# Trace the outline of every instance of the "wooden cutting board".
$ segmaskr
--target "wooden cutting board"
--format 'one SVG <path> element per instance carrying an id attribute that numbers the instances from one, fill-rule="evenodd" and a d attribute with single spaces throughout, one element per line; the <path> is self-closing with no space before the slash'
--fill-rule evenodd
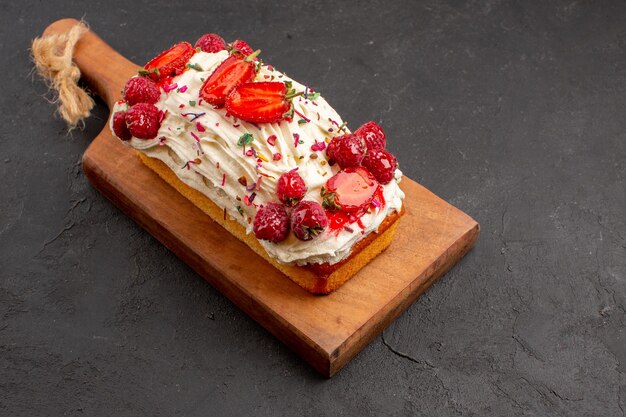
<path id="1" fill-rule="evenodd" d="M 112 136 L 107 125 L 93 141 L 83 156 L 83 169 L 92 185 L 166 246 L 223 294 L 327 377 L 332 376 L 345 365 L 388 325 L 411 305 L 416 298 L 470 250 L 479 235 L 479 225 L 467 215 L 408 178 L 402 180 L 401 187 L 405 192 L 406 215 L 401 219 L 395 239 L 391 246 L 337 291 L 327 296 L 314 296 L 299 287 L 212 220 L 142 164 L 136 155 Z M 118 54 L 92 32 L 87 32 L 76 45 L 74 59 L 91 89 L 102 97 L 110 108 L 121 96 L 121 91 L 127 79 L 136 73 L 138 66 Z M 65 32 L 78 22 L 72 19 L 64 19 L 50 25 L 43 35 Z"/>

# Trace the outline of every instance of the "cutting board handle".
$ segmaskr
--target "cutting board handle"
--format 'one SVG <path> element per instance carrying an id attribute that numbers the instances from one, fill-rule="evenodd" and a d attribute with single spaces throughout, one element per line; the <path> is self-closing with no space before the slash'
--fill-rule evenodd
<path id="1" fill-rule="evenodd" d="M 136 74 L 139 67 L 118 53 L 93 32 L 89 30 L 81 36 L 75 47 L 73 59 L 81 72 L 81 76 L 85 80 L 91 91 L 100 96 L 111 109 L 116 101 L 121 100 L 121 92 L 128 78 Z M 42 36 L 65 33 L 74 26 L 80 23 L 77 19 L 60 19 L 48 26 Z"/>

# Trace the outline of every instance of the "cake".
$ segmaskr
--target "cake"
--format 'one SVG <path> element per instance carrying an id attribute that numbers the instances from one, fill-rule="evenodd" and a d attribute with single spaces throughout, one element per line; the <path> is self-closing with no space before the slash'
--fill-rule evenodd
<path id="1" fill-rule="evenodd" d="M 311 293 L 326 294 L 338 288 L 390 245 L 402 214 L 404 194 L 399 186 L 402 174 L 393 155 L 386 150 L 386 135 L 378 124 L 369 121 L 351 133 L 344 121 L 317 91 L 296 81 L 261 60 L 258 53 L 240 39 L 229 44 L 216 34 L 205 34 L 193 46 L 186 42 L 178 43 L 156 57 L 126 83 L 122 100 L 116 103 L 111 113 L 110 126 L 115 136 L 137 152 L 143 163 L 218 223 L 292 280 Z"/>

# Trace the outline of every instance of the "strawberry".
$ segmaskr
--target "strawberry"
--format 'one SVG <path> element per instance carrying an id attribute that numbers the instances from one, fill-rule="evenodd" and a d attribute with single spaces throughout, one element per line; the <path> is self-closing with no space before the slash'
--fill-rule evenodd
<path id="1" fill-rule="evenodd" d="M 321 193 L 323 200 L 323 205 L 328 211 L 339 210 L 358 215 L 363 213 L 368 208 L 372 201 L 379 186 L 374 176 L 365 167 L 350 167 L 340 171 L 328 180 L 325 187 L 322 187 Z"/>
<path id="2" fill-rule="evenodd" d="M 369 150 L 363 161 L 363 166 L 367 168 L 372 173 L 379 183 L 384 184 L 388 184 L 394 177 L 395 171 L 398 165 L 397 161 L 394 155 L 385 150 Z"/>
<path id="3" fill-rule="evenodd" d="M 126 117 L 125 119 L 126 113 L 124 112 L 116 112 L 113 116 L 113 131 L 117 137 L 123 141 L 131 140 L 132 136 L 126 125 Z"/>
<path id="4" fill-rule="evenodd" d="M 303 180 L 295 169 L 281 175 L 278 180 L 277 185 L 277 194 L 280 201 L 285 205 L 290 207 L 293 206 L 303 198 L 307 190 L 307 188 Z"/>
<path id="5" fill-rule="evenodd" d="M 364 141 L 355 134 L 347 134 L 345 135 L 337 136 L 332 139 L 327 149 L 327 153 L 328 157 L 339 164 L 341 168 L 355 167 L 360 165 L 366 153 L 366 149 Z"/>
<path id="6" fill-rule="evenodd" d="M 132 136 L 141 139 L 153 139 L 157 134 L 160 127 L 160 112 L 153 104 L 143 103 L 138 103 L 133 106 L 126 112 L 125 119 L 126 125 Z"/>
<path id="7" fill-rule="evenodd" d="M 223 107 L 227 97 L 236 86 L 252 81 L 254 79 L 256 71 L 255 64 L 247 58 L 243 59 L 239 56 L 231 56 L 220 64 L 206 80 L 200 90 L 200 97 L 207 102 L 217 107 Z"/>
<path id="8" fill-rule="evenodd" d="M 384 149 L 386 145 L 386 137 L 384 132 L 380 126 L 376 123 L 372 121 L 369 121 L 357 129 L 354 134 L 363 140 L 368 150 Z"/>
<path id="9" fill-rule="evenodd" d="M 257 238 L 276 243 L 284 240 L 287 238 L 289 231 L 289 218 L 287 213 L 285 207 L 277 203 L 269 203 L 258 209 L 253 224 L 253 230 Z"/>
<path id="10" fill-rule="evenodd" d="M 254 51 L 248 44 L 248 43 L 242 40 L 234 40 L 230 45 L 232 49 L 233 50 L 239 52 L 245 56 L 247 56 L 251 55 Z"/>
<path id="11" fill-rule="evenodd" d="M 194 46 L 196 48 L 200 48 L 203 52 L 213 53 L 221 51 L 226 49 L 226 44 L 223 38 L 217 34 L 213 33 L 207 33 L 200 37 L 196 42 Z"/>
<path id="12" fill-rule="evenodd" d="M 128 80 L 124 88 L 123 95 L 124 99 L 130 107 L 131 106 L 140 103 L 145 103 L 154 104 L 159 100 L 161 92 L 155 83 L 150 79 L 146 77 L 133 77 Z"/>
<path id="13" fill-rule="evenodd" d="M 144 71 L 140 71 L 140 74 L 147 75 L 155 81 L 169 77 L 172 77 L 181 74 L 184 70 L 187 62 L 195 52 L 195 49 L 187 42 L 182 42 L 173 46 L 169 49 L 163 52 L 147 63 L 144 67 Z"/>
<path id="14" fill-rule="evenodd" d="M 324 210 L 320 204 L 314 201 L 302 201 L 293 208 L 291 215 L 291 229 L 293 230 L 294 234 L 299 240 L 306 241 L 313 239 L 324 231 L 328 225 L 328 219 Z"/>
<path id="15" fill-rule="evenodd" d="M 272 123 L 281 120 L 292 108 L 290 100 L 295 96 L 302 93 L 294 93 L 292 89 L 288 95 L 286 83 L 278 82 L 257 82 L 242 84 L 234 89 L 227 98 L 226 103 L 226 108 L 230 114 L 238 118 L 249 122 L 266 123 Z"/>

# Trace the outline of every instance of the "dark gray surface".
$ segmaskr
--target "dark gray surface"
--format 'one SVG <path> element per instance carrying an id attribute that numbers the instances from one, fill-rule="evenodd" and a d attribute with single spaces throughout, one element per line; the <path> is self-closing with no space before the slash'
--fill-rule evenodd
<path id="1" fill-rule="evenodd" d="M 508 415 L 624 416 L 626 403 L 626 2 L 545 2 L 436 2 L 388 4 L 381 0 L 366 5 L 307 2 L 296 5 L 198 2 L 193 6 L 162 2 L 110 2 L 86 7 L 82 2 L 1 2 L 0 7 L 0 72 L 3 76 L 0 111 L 0 416 L 66 415 L 177 416 L 236 415 L 395 416 L 414 415 Z M 177 40 L 194 40 L 206 30 L 249 41 L 269 62 L 320 90 L 354 128 L 370 118 L 382 122 L 405 173 L 479 220 L 483 230 L 476 248 L 331 381 L 323 379 L 91 188 L 80 169 L 81 153 L 104 125 L 108 113 L 100 101 L 84 130 L 66 137 L 65 128 L 43 97 L 46 87 L 29 73 L 28 42 L 56 18 L 84 16 L 99 35 L 132 60 L 142 63 Z"/>

